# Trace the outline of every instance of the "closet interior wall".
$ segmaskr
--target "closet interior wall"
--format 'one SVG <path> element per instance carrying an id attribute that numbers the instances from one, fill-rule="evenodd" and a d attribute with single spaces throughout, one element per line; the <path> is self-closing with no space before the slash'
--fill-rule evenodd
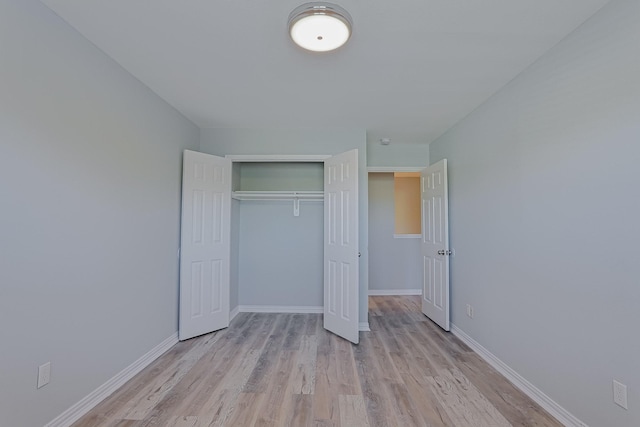
<path id="1" fill-rule="evenodd" d="M 285 200 L 280 200 L 260 197 L 261 192 L 286 191 L 323 191 L 324 181 L 324 166 L 322 162 L 233 162 L 232 188 L 235 194 L 239 192 L 255 192 L 257 200 L 232 200 L 231 310 L 236 308 L 266 310 L 273 308 L 296 310 L 302 309 L 319 310 L 323 307 L 323 261 L 324 253 L 323 238 L 324 212 L 322 199 L 299 201 L 299 216 L 294 216 L 294 197 L 284 196 Z"/>

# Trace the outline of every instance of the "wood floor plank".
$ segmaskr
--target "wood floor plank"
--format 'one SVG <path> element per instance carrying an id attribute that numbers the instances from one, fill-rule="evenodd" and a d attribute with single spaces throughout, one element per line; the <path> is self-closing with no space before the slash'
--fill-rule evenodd
<path id="1" fill-rule="evenodd" d="M 241 393 L 238 397 L 235 409 L 226 426 L 243 427 L 250 427 L 254 425 L 255 421 L 259 414 L 258 410 L 264 397 L 264 393 Z"/>
<path id="2" fill-rule="evenodd" d="M 431 384 L 437 398 L 455 425 L 462 427 L 510 427 L 511 425 L 503 416 L 495 411 L 491 404 L 482 397 L 477 402 L 478 396 L 475 392 L 467 395 L 472 387 L 467 382 L 463 387 L 460 380 L 455 378 L 450 372 L 443 370 L 440 375 L 430 378 Z"/>
<path id="3" fill-rule="evenodd" d="M 138 420 L 114 420 L 110 425 L 110 427 L 137 427 L 142 423 Z M 97 425 L 99 424 L 95 424 L 93 425 Z"/>
<path id="4" fill-rule="evenodd" d="M 277 357 L 282 347 L 283 342 L 286 336 L 284 331 L 286 330 L 291 318 L 281 314 L 277 314 L 278 318 L 270 335 L 255 367 L 243 390 L 245 393 L 264 393 L 273 374 L 273 367 L 277 361 Z"/>
<path id="5" fill-rule="evenodd" d="M 181 416 L 177 417 L 171 417 L 168 422 L 167 427 L 197 427 L 199 423 L 198 417 L 194 416 Z"/>
<path id="6" fill-rule="evenodd" d="M 331 366 L 336 366 L 331 371 L 335 376 L 334 381 L 338 386 L 337 390 L 339 394 L 352 395 L 361 394 L 361 389 L 356 368 L 352 349 L 354 345 L 348 341 L 335 336 L 331 336 L 334 341 L 334 347 L 333 358 L 328 361 Z"/>
<path id="7" fill-rule="evenodd" d="M 225 377 L 225 381 L 221 386 L 221 393 L 212 395 L 197 413 L 201 417 L 211 415 L 208 425 L 212 426 L 224 426 L 235 410 L 235 404 L 251 373 L 255 368 L 259 355 L 259 351 L 255 350 L 248 350 L 242 358 L 238 358 L 243 362 L 233 371 L 229 371 Z"/>
<path id="8" fill-rule="evenodd" d="M 274 367 L 274 375 L 272 375 L 262 404 L 259 409 L 259 414 L 254 425 L 262 427 L 275 427 L 283 425 L 284 421 L 287 417 L 287 412 L 290 408 L 291 399 L 290 386 L 290 376 L 292 375 L 294 363 L 297 359 L 297 352 L 283 349 L 279 355 L 278 359 Z"/>
<path id="9" fill-rule="evenodd" d="M 366 411 L 366 406 L 362 395 L 339 395 L 338 399 L 340 411 L 340 420 L 341 426 L 358 427 L 370 427 Z"/>
<path id="10" fill-rule="evenodd" d="M 84 417 L 73 425 L 76 427 L 92 427 L 100 425 L 108 426 L 113 424 L 113 420 L 142 420 L 149 412 L 164 396 L 178 382 L 186 375 L 197 361 L 213 347 L 220 338 L 220 334 L 214 333 L 202 337 L 193 343 L 178 343 L 166 353 L 106 399 L 99 405 L 101 418 L 95 417 L 98 412 L 93 413 L 93 417 Z"/>
<path id="11" fill-rule="evenodd" d="M 452 382 L 454 382 L 458 388 L 471 403 L 477 408 L 479 413 L 484 415 L 488 422 L 488 424 L 496 427 L 503 426 L 507 427 L 512 425 L 505 418 L 478 390 L 460 370 L 456 368 L 451 368 L 446 374 Z"/>
<path id="12" fill-rule="evenodd" d="M 321 314 L 310 314 L 306 316 L 306 322 L 305 326 L 304 335 L 310 336 L 311 335 L 318 335 L 318 330 L 322 321 Z"/>
<path id="13" fill-rule="evenodd" d="M 421 381 L 412 375 L 403 376 L 403 382 L 412 397 L 421 416 L 424 421 L 424 427 L 455 426 L 447 413 L 441 405 L 434 393 L 425 377 L 424 381 Z"/>
<path id="14" fill-rule="evenodd" d="M 381 427 L 395 425 L 396 421 L 393 415 L 393 408 L 389 407 L 391 403 L 387 398 L 382 387 L 380 387 L 381 382 L 385 381 L 384 376 L 375 360 L 375 355 L 369 335 L 361 338 L 360 344 L 354 350 L 354 355 L 362 390 L 363 398 L 365 402 L 369 423 L 373 427 L 379 426 Z"/>
<path id="15" fill-rule="evenodd" d="M 316 375 L 315 388 L 313 396 L 313 417 L 314 421 L 324 421 L 339 424 L 339 407 L 337 398 L 338 394 L 336 385 L 330 380 L 331 376 L 328 371 L 329 367 L 330 354 L 321 353 L 321 347 L 319 345 L 316 364 Z"/>
<path id="16" fill-rule="evenodd" d="M 420 296 L 386 297 L 370 297 L 370 323 L 372 331 L 360 334 L 360 345 L 354 345 L 324 330 L 320 314 L 240 313 L 227 329 L 179 343 L 75 423 L 74 427 L 240 427 L 244 426 L 297 427 L 413 427 L 503 427 L 512 426 L 560 427 L 559 423 L 534 402 L 517 389 L 455 336 L 440 329 L 422 314 Z"/>
<path id="17" fill-rule="evenodd" d="M 289 324 L 283 344 L 283 348 L 289 350 L 295 350 L 299 348 L 300 344 L 301 338 L 306 328 L 306 323 L 304 314 L 295 314 L 291 316 Z"/>
<path id="18" fill-rule="evenodd" d="M 338 396 L 337 394 L 321 393 L 316 392 L 316 394 L 312 395 L 312 417 L 314 425 L 340 426 L 340 416 Z M 315 390 L 323 390 L 322 385 Z"/>
<path id="19" fill-rule="evenodd" d="M 408 390 L 407 386 L 403 383 L 391 383 L 385 385 L 388 397 L 392 403 L 390 406 L 394 409 L 396 418 L 398 421 L 398 425 L 409 427 L 421 427 L 429 424 L 422 417 L 421 413 L 418 409 Z"/>
<path id="20" fill-rule="evenodd" d="M 296 394 L 313 394 L 315 390 L 317 364 L 317 350 L 318 344 L 316 335 L 304 335 L 301 340 L 295 367 L 295 371 L 291 378 L 291 393 Z"/>
<path id="21" fill-rule="evenodd" d="M 244 349 L 235 345 L 237 336 L 243 336 L 242 344 L 247 350 L 252 347 L 260 332 L 260 328 L 251 329 L 251 322 L 241 328 L 227 329 L 217 332 L 220 336 L 216 346 L 203 355 L 191 369 L 157 404 L 147 416 L 142 426 L 150 426 L 159 425 L 172 416 L 189 416 L 196 415 L 211 395 L 219 392 L 221 381 L 229 372 L 233 372 L 234 364 L 240 363 L 242 359 L 236 357 L 238 350 Z M 273 326 L 267 323 L 264 329 L 271 331 Z"/>
<path id="22" fill-rule="evenodd" d="M 556 426 L 556 421 L 538 405 L 529 400 L 524 393 L 508 382 L 493 368 L 485 365 L 479 356 L 474 353 L 464 355 L 464 360 L 457 366 L 473 383 L 484 396 L 503 414 L 509 419 L 512 425 L 521 427 L 533 425 L 543 427 Z"/>
<path id="23" fill-rule="evenodd" d="M 312 411 L 313 403 L 312 396 L 308 394 L 296 394 L 291 396 L 291 401 L 289 406 L 291 409 L 288 414 L 286 422 L 284 425 L 293 427 L 300 426 L 308 426 L 312 425 L 313 409 Z"/>

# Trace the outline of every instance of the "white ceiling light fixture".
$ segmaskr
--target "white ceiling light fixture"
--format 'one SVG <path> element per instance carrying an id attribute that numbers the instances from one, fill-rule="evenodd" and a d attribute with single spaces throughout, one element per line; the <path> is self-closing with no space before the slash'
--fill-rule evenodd
<path id="1" fill-rule="evenodd" d="M 288 19 L 289 31 L 291 38 L 296 44 L 305 49 L 318 52 L 325 52 L 334 50 L 342 46 L 349 40 L 352 30 L 352 18 L 346 10 L 335 4 L 323 2 L 311 2 L 302 5 L 293 10 Z"/>

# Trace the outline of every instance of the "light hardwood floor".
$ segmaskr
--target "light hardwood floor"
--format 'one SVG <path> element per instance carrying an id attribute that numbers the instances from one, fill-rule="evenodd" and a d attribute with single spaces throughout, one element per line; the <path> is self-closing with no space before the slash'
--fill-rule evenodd
<path id="1" fill-rule="evenodd" d="M 548 427 L 561 425 L 452 335 L 441 330 L 420 313 L 420 297 L 369 297 L 371 332 L 361 332 L 359 345 L 355 346 L 325 331 L 319 314 L 272 314 L 242 313 L 235 318 L 228 329 L 179 343 L 77 422 L 74 427 L 211 426 L 312 426 L 317 427 L 400 426 L 450 426 L 461 427 L 544 426 Z"/>

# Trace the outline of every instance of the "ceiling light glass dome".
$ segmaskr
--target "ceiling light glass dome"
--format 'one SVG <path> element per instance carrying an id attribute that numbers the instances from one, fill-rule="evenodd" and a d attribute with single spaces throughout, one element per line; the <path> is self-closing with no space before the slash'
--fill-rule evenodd
<path id="1" fill-rule="evenodd" d="M 318 52 L 325 52 L 334 50 L 345 44 L 349 40 L 352 30 L 352 19 L 348 12 L 339 6 L 331 3 L 318 2 L 304 4 L 293 10 L 289 17 L 289 32 L 292 39 L 296 44 L 305 49 Z"/>

